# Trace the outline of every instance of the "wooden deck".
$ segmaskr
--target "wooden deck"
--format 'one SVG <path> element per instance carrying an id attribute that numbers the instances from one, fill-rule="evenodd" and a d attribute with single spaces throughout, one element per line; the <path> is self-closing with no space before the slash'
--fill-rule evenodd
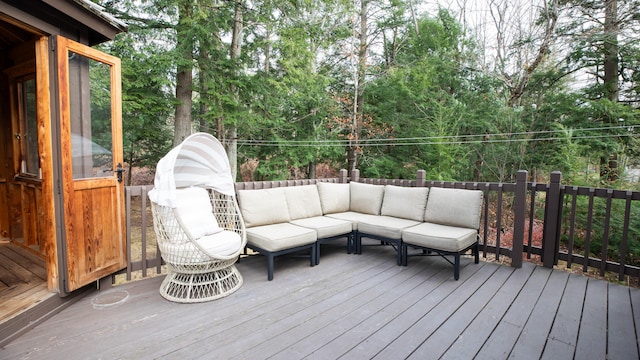
<path id="1" fill-rule="evenodd" d="M 52 295 L 47 288 L 47 276 L 45 268 L 45 261 L 38 256 L 19 246 L 15 245 L 8 241 L 4 240 L 0 240 L 0 303 L 2 307 L 2 311 L 0 311 L 0 324 L 4 323 L 18 315 L 32 305 Z"/>
<path id="2" fill-rule="evenodd" d="M 157 293 L 162 277 L 143 280 L 88 295 L 0 350 L 0 359 L 28 359 L 59 358 L 70 359 L 111 358 L 136 359 L 158 358 L 181 359 L 243 358 L 248 359 L 338 359 L 399 359 L 404 358 L 427 359 L 501 359 L 509 357 L 520 359 L 637 359 L 640 318 L 640 290 L 527 264 L 521 270 L 484 261 L 477 265 L 469 258 L 463 258 L 460 281 L 453 281 L 453 268 L 439 257 L 410 258 L 408 267 L 397 267 L 393 250 L 383 246 L 365 247 L 362 255 L 346 255 L 343 248 L 323 247 L 321 263 L 313 268 L 308 266 L 308 260 L 294 257 L 277 259 L 274 281 L 267 282 L 266 258 L 254 256 L 242 260 L 238 267 L 244 277 L 244 286 L 229 297 L 202 304 L 177 304 L 165 300 Z"/>
<path id="3" fill-rule="evenodd" d="M 85 294 L 88 289 L 84 289 L 64 298 L 62 298 L 48 290 L 46 277 L 45 262 L 41 257 L 30 251 L 9 241 L 0 240 L 0 347 L 10 342 L 15 338 L 28 331 L 66 307 Z M 2 350 L 0 350 L 0 358 L 2 358 Z"/>

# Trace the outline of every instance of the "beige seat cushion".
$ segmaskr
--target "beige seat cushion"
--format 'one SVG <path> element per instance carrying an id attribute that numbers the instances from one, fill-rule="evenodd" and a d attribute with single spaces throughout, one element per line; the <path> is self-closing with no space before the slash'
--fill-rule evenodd
<path id="1" fill-rule="evenodd" d="M 166 262 L 174 264 L 200 264 L 210 262 L 218 257 L 227 257 L 239 253 L 241 249 L 242 243 L 240 235 L 234 232 L 224 230 L 214 234 L 205 236 L 200 238 L 195 241 L 202 249 L 202 251 L 191 242 L 184 242 L 180 244 L 165 242 L 161 244 L 161 253 L 162 257 Z"/>
<path id="2" fill-rule="evenodd" d="M 350 185 L 346 183 L 332 183 L 318 182 L 316 185 L 319 193 L 323 215 L 349 211 L 350 197 Z"/>
<path id="3" fill-rule="evenodd" d="M 300 219 L 314 217 L 322 215 L 322 209 L 318 189 L 316 185 L 306 185 L 302 186 L 283 187 L 288 207 L 290 220 Z"/>
<path id="4" fill-rule="evenodd" d="M 380 215 L 384 192 L 384 185 L 376 185 L 354 182 L 350 182 L 350 211 L 374 215 Z"/>
<path id="5" fill-rule="evenodd" d="M 282 223 L 286 223 L 290 220 L 286 196 L 283 188 L 274 188 L 270 189 L 250 190 L 240 190 L 237 192 L 239 205 L 246 227 L 251 227 Z"/>
<path id="6" fill-rule="evenodd" d="M 468 228 L 477 230 L 479 227 L 482 209 L 483 196 L 483 192 L 478 190 L 454 189 L 431 187 L 425 212 L 425 222 L 427 222 L 450 226 Z"/>
<path id="7" fill-rule="evenodd" d="M 389 239 L 393 239 L 397 240 L 401 239 L 402 230 L 406 228 L 420 224 L 419 221 L 387 216 L 377 216 L 374 222 L 369 219 L 358 222 L 358 231 L 363 233 L 380 236 Z"/>
<path id="8" fill-rule="evenodd" d="M 351 222 L 352 226 L 352 230 L 354 231 L 358 230 L 358 225 L 360 221 L 365 221 L 374 222 L 378 217 L 378 215 L 365 214 L 351 211 L 339 213 L 334 213 L 326 215 L 328 217 L 344 220 Z"/>
<path id="9" fill-rule="evenodd" d="M 247 243 L 258 247 L 267 251 L 273 252 L 310 244 L 314 243 L 317 239 L 316 230 L 306 228 L 287 223 L 278 223 L 280 224 L 267 225 L 249 228 L 246 229 L 247 239 Z"/>
<path id="10" fill-rule="evenodd" d="M 315 230 L 317 234 L 318 239 L 328 238 L 333 236 L 346 235 L 352 232 L 352 224 L 350 221 L 333 218 L 326 216 L 318 216 L 314 217 L 301 219 L 291 221 L 292 224 Z"/>
<path id="11" fill-rule="evenodd" d="M 423 222 L 429 188 L 423 187 L 404 187 L 389 185 L 385 185 L 384 196 L 381 211 L 381 215 L 391 216 L 401 218 Z"/>
<path id="12" fill-rule="evenodd" d="M 240 235 L 232 231 L 224 230 L 220 232 L 200 238 L 196 242 L 205 252 L 211 256 L 229 256 L 241 251 L 242 240 Z"/>
<path id="13" fill-rule="evenodd" d="M 458 252 L 471 246 L 477 239 L 477 231 L 473 229 L 449 226 L 431 223 L 424 223 L 402 230 L 402 241 L 409 245 L 416 245 L 437 250 L 453 252 Z"/>

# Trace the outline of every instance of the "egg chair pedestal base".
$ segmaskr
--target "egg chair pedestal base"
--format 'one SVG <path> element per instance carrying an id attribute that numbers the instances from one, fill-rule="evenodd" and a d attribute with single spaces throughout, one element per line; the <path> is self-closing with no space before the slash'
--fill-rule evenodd
<path id="1" fill-rule="evenodd" d="M 231 294 L 241 287 L 243 283 L 243 279 L 241 275 L 234 265 L 225 268 L 205 273 L 191 273 L 177 272 L 168 265 L 168 273 L 162 283 L 159 291 L 164 298 L 171 301 L 183 303 L 192 303 L 209 301 L 221 298 Z"/>

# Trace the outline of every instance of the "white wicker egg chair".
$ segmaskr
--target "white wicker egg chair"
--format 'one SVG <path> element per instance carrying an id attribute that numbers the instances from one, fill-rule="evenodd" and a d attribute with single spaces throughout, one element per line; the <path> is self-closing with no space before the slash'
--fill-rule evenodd
<path id="1" fill-rule="evenodd" d="M 243 283 L 242 277 L 234 265 L 246 243 L 245 226 L 236 200 L 234 184 L 225 150 L 217 139 L 207 133 L 197 133 L 188 137 L 158 162 L 153 189 L 149 192 L 157 241 L 163 259 L 167 266 L 167 275 L 161 285 L 160 294 L 168 300 L 184 303 L 203 302 L 227 296 L 237 290 Z"/>

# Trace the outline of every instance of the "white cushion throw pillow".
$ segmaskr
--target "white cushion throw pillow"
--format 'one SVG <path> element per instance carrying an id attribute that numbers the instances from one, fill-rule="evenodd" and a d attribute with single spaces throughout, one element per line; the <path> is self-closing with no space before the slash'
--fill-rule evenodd
<path id="1" fill-rule="evenodd" d="M 176 189 L 177 201 L 176 213 L 185 233 L 193 239 L 198 239 L 205 236 L 214 234 L 223 230 L 219 226 L 213 214 L 213 209 L 210 200 L 208 191 L 206 189 L 197 187 L 184 188 Z"/>
<path id="2" fill-rule="evenodd" d="M 249 190 L 238 190 L 238 197 L 239 204 L 244 220 L 246 227 L 251 227 L 281 223 L 290 221 L 290 217 L 286 198 L 284 188 L 267 188 L 269 189 Z"/>
<path id="3" fill-rule="evenodd" d="M 330 214 L 350 211 L 349 210 L 350 198 L 350 185 L 347 183 L 332 183 L 318 182 L 316 185 L 318 190 L 323 214 Z"/>
<path id="4" fill-rule="evenodd" d="M 381 215 L 390 216 L 423 222 L 424 216 L 429 188 L 423 187 L 404 187 L 389 185 L 385 186 L 383 201 L 381 211 Z"/>
<path id="5" fill-rule="evenodd" d="M 303 186 L 292 186 L 283 188 L 285 193 L 286 200 L 289 211 L 290 220 L 292 220 L 322 216 L 322 211 L 320 199 L 316 185 L 305 185 Z"/>
<path id="6" fill-rule="evenodd" d="M 483 196 L 483 192 L 479 190 L 473 190 L 431 187 L 429 193 L 429 195 L 425 211 L 425 222 L 435 223 L 448 226 L 459 227 L 474 229 L 479 229 L 482 212 Z"/>
<path id="7" fill-rule="evenodd" d="M 354 182 L 350 182 L 350 210 L 356 212 L 375 215 L 380 215 L 380 212 L 383 200 L 384 192 L 384 185 L 377 185 Z"/>

